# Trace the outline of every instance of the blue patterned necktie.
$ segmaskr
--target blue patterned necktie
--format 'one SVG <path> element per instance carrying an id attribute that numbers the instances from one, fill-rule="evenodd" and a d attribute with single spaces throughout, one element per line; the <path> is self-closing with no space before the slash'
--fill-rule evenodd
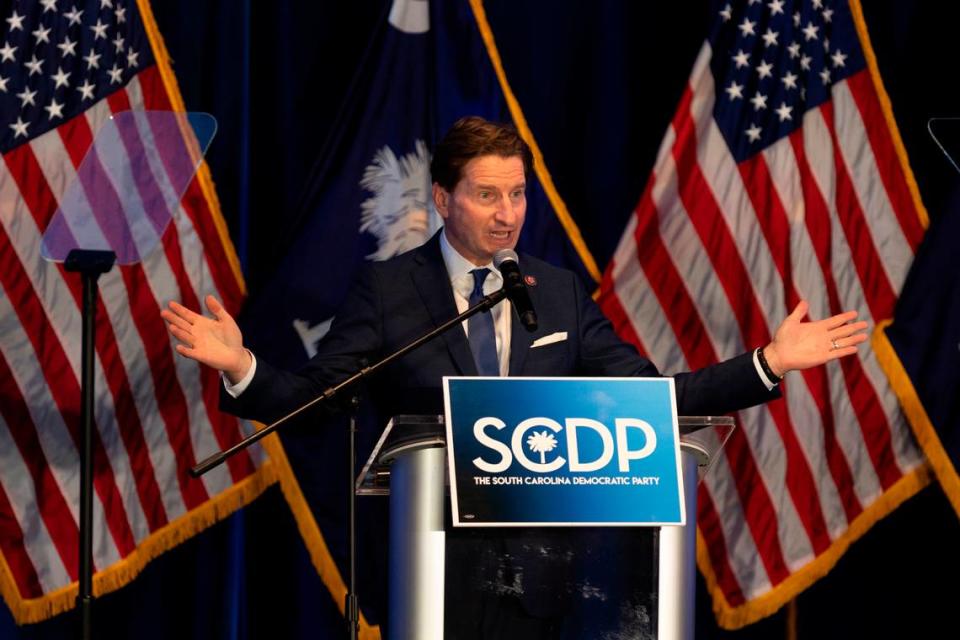
<path id="1" fill-rule="evenodd" d="M 468 338 L 479 376 L 500 376 L 493 319 L 490 311 L 484 311 L 476 314 L 468 319 Z M 469 303 L 471 307 L 479 303 L 484 296 L 483 289 L 483 283 L 490 270 L 486 268 L 471 270 L 474 280 L 474 287 L 470 295 Z"/>

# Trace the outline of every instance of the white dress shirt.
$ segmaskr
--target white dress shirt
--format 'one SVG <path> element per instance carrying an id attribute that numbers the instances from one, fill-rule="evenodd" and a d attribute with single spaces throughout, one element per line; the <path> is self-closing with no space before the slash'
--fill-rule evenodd
<path id="1" fill-rule="evenodd" d="M 445 232 L 440 237 L 440 246 L 447 272 L 450 278 L 458 313 L 462 313 L 469 308 L 469 299 L 474 287 L 474 278 L 470 271 L 480 268 L 488 268 L 490 272 L 484 281 L 483 288 L 484 295 L 488 295 L 501 288 L 503 283 L 502 276 L 492 263 L 480 266 L 475 265 L 461 255 L 449 244 Z M 510 302 L 506 299 L 494 306 L 492 310 L 500 375 L 507 376 L 509 371 L 511 323 Z M 462 323 L 464 331 L 468 333 L 468 321 Z"/>

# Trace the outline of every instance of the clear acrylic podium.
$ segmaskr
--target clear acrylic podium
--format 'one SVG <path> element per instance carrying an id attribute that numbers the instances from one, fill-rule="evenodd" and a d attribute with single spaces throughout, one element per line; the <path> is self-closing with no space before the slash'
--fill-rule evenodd
<path id="1" fill-rule="evenodd" d="M 443 637 L 445 546 L 444 516 L 447 480 L 444 420 L 442 416 L 397 416 L 390 421 L 356 481 L 357 495 L 390 495 L 389 568 L 389 639 L 438 639 Z M 657 581 L 656 637 L 662 640 L 691 640 L 694 635 L 696 570 L 696 543 L 697 485 L 735 427 L 730 417 L 679 417 L 681 460 L 687 525 L 660 527 Z"/>

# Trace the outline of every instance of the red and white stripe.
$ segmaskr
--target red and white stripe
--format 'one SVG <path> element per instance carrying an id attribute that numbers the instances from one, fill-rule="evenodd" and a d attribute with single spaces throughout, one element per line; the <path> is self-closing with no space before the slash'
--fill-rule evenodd
<path id="1" fill-rule="evenodd" d="M 712 117 L 715 96 L 708 43 L 702 50 L 676 114 L 662 144 L 653 173 L 603 280 L 600 301 L 622 336 L 632 341 L 667 373 L 698 368 L 768 343 L 777 326 L 801 298 L 809 302 L 811 318 L 821 318 L 854 308 L 872 325 L 890 316 L 923 231 L 869 72 L 863 71 L 832 87 L 832 100 L 806 113 L 801 128 L 738 166 Z M 784 399 L 739 413 L 737 430 L 701 486 L 698 523 L 714 575 L 728 606 L 737 607 L 765 594 L 827 552 L 859 515 L 873 506 L 895 482 L 922 464 L 922 458 L 872 350 L 863 347 L 857 356 L 808 371 L 791 373 L 782 384 Z"/>
<path id="2" fill-rule="evenodd" d="M 146 68 L 125 86 L 63 125 L 5 154 L 0 165 L 0 518 L 0 547 L 23 599 L 39 598 L 69 584 L 77 578 L 81 303 L 80 277 L 40 258 L 41 239 L 101 124 L 112 114 L 128 109 L 170 110 L 170 103 L 156 67 Z M 95 422 L 94 567 L 100 571 L 129 556 L 150 535 L 254 473 L 264 454 L 255 447 L 198 480 L 188 477 L 187 469 L 198 460 L 240 439 L 246 427 L 218 411 L 218 374 L 176 355 L 158 311 L 170 299 L 197 309 L 206 294 L 216 294 L 232 312 L 239 308 L 242 292 L 198 182 L 192 182 L 155 250 L 136 265 L 115 267 L 99 279 L 95 369 Z"/>

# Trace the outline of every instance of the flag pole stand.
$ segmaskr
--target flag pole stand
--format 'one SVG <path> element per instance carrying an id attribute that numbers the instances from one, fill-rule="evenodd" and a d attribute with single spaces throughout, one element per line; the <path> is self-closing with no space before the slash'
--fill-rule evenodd
<path id="1" fill-rule="evenodd" d="M 92 583 L 92 511 L 93 469 L 92 452 L 94 413 L 94 367 L 97 285 L 99 276 L 109 271 L 115 263 L 116 255 L 111 251 L 73 249 L 69 252 L 64 264 L 65 271 L 81 273 L 83 286 L 82 294 L 81 412 L 80 487 L 79 560 L 79 587 L 76 601 L 80 616 L 80 638 L 88 640 L 92 639 L 92 610 L 93 606 Z"/>

